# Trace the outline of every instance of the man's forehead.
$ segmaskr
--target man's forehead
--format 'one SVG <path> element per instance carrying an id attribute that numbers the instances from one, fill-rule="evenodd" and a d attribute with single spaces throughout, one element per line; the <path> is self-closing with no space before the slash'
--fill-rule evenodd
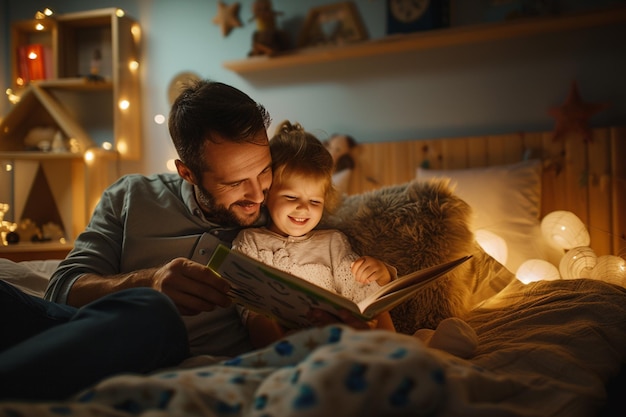
<path id="1" fill-rule="evenodd" d="M 221 176 L 227 175 L 231 177 L 239 175 L 246 174 L 251 170 L 262 170 L 271 163 L 271 158 L 268 145 L 264 144 L 247 142 L 237 142 L 226 141 L 222 142 L 207 142 L 205 146 L 205 157 L 207 161 L 207 168 L 212 172 Z M 249 174 L 257 175 L 259 172 L 250 172 Z"/>

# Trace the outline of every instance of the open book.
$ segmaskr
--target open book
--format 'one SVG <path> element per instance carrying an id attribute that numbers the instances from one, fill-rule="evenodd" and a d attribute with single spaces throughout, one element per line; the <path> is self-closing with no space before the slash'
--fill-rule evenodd
<path id="1" fill-rule="evenodd" d="M 308 327 L 312 324 L 307 319 L 307 313 L 311 308 L 321 309 L 334 314 L 339 309 L 350 310 L 354 315 L 364 320 L 369 320 L 381 313 L 390 310 L 411 296 L 419 289 L 468 260 L 471 254 L 443 264 L 426 268 L 395 279 L 358 303 L 352 301 L 340 295 L 295 276 L 265 264 L 237 251 L 233 251 L 223 245 L 218 245 L 207 266 L 230 283 L 233 301 L 254 311 L 271 317 L 288 328 Z"/>

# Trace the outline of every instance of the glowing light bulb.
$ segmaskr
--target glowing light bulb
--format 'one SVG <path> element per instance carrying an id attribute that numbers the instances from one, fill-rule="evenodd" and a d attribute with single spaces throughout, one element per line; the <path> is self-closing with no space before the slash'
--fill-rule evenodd
<path id="1" fill-rule="evenodd" d="M 138 69 L 139 65 L 138 61 L 134 60 L 133 60 L 129 62 L 129 69 L 132 71 L 136 71 Z"/>
<path id="2" fill-rule="evenodd" d="M 626 286 L 626 260 L 618 256 L 610 255 L 605 255 L 597 258 L 596 264 L 591 271 L 591 278 L 622 286 Z"/>
<path id="3" fill-rule="evenodd" d="M 502 265 L 505 265 L 508 258 L 508 247 L 505 240 L 503 238 L 492 232 L 484 229 L 480 229 L 475 231 L 474 235 L 476 240 L 483 250 Z"/>
<path id="4" fill-rule="evenodd" d="M 165 116 L 161 114 L 158 114 L 154 116 L 154 119 L 155 123 L 160 125 L 165 123 Z"/>
<path id="5" fill-rule="evenodd" d="M 596 265 L 597 257 L 594 251 L 589 247 L 583 246 L 585 247 L 575 247 L 565 253 L 559 264 L 559 269 L 562 279 L 590 278 L 592 268 Z"/>
<path id="6" fill-rule="evenodd" d="M 575 247 L 584 246 L 589 246 L 590 242 L 590 237 L 583 222 L 573 213 L 568 211 L 555 211 L 546 215 L 541 222 L 541 230 L 545 240 L 557 248 L 568 250 Z"/>
<path id="7" fill-rule="evenodd" d="M 516 278 L 525 284 L 541 280 L 548 281 L 556 280 L 560 279 L 559 271 L 555 266 L 547 261 L 539 259 L 530 259 L 521 264 L 516 273 Z"/>
<path id="8" fill-rule="evenodd" d="M 176 168 L 175 159 L 169 159 L 166 163 L 166 168 L 171 172 L 176 172 L 177 169 Z"/>
<path id="9" fill-rule="evenodd" d="M 106 141 L 102 143 L 102 147 L 103 149 L 108 151 L 112 149 L 113 147 L 112 143 L 107 141 Z"/>
<path id="10" fill-rule="evenodd" d="M 84 155 L 84 159 L 86 162 L 90 162 L 94 160 L 95 159 L 95 155 L 93 151 L 89 150 L 87 151 L 86 151 Z"/>
<path id="11" fill-rule="evenodd" d="M 125 13 L 122 9 L 117 9 L 115 12 L 116 16 L 121 18 L 122 17 L 126 14 Z"/>
<path id="12" fill-rule="evenodd" d="M 126 155 L 128 151 L 128 146 L 124 138 L 119 138 L 116 147 L 118 152 L 123 155 Z"/>
<path id="13" fill-rule="evenodd" d="M 119 101 L 118 105 L 121 110 L 125 110 L 129 108 L 130 104 L 130 102 L 129 101 L 124 99 Z"/>

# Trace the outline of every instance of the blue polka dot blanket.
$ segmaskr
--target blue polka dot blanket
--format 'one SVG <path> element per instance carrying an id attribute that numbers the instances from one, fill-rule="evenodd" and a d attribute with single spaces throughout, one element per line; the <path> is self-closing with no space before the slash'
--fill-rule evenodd
<path id="1" fill-rule="evenodd" d="M 417 338 L 382 330 L 356 331 L 344 326 L 328 326 L 307 330 L 294 334 L 263 349 L 210 365 L 160 372 L 150 375 L 122 375 L 109 378 L 81 393 L 70 402 L 37 404 L 11 403 L 0 404 L 0 416 L 125 416 L 129 415 L 152 416 L 300 416 L 356 416 L 435 415 L 443 402 L 446 380 L 441 360 Z"/>

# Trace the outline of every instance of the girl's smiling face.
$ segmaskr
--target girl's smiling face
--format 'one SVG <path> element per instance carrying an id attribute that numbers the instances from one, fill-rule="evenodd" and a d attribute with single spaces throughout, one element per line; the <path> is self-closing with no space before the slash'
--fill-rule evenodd
<path id="1" fill-rule="evenodd" d="M 272 220 L 268 228 L 272 231 L 283 236 L 301 236 L 311 231 L 321 220 L 324 209 L 325 186 L 324 181 L 317 178 L 307 177 L 300 175 L 291 175 L 283 178 L 278 182 L 273 183 L 267 196 L 266 203 Z"/>

